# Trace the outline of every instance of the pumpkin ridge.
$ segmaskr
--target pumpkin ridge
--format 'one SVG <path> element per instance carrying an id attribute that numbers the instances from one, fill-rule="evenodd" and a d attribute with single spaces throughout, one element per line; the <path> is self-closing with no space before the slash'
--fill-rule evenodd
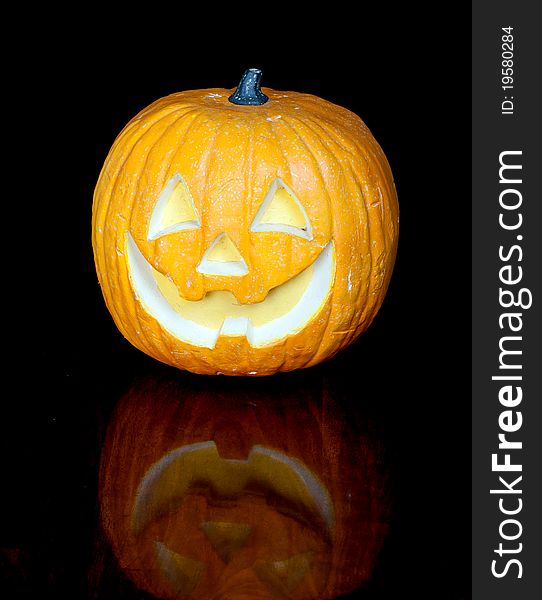
<path id="1" fill-rule="evenodd" d="M 181 117 L 175 111 L 167 114 L 174 114 L 174 118 L 163 130 L 157 137 L 146 153 L 140 172 L 145 172 L 152 154 L 160 147 L 162 141 L 167 134 L 177 124 Z M 126 296 L 127 303 L 132 302 L 133 310 L 140 332 L 146 328 L 141 320 L 140 311 L 131 296 L 131 291 L 130 287 L 124 284 L 121 288 Z M 144 336 L 148 345 L 146 346 L 151 348 L 154 356 L 160 356 L 162 354 L 158 345 L 156 336 Z M 135 198 L 139 195 L 142 177 L 138 177 L 135 183 L 135 189 L 133 195 Z M 151 260 L 155 259 L 155 251 L 156 245 L 153 243 L 151 253 Z M 120 240 L 124 253 L 125 251 L 125 240 Z M 130 219 L 130 227 L 132 224 L 133 212 L 131 212 Z M 163 332 L 161 330 L 158 335 L 164 340 Z M 141 136 L 139 142 L 142 142 L 144 136 Z M 165 172 L 168 167 L 164 167 Z M 120 241 L 117 238 L 117 243 Z"/>
<path id="2" fill-rule="evenodd" d="M 360 125 L 365 137 L 368 130 L 367 126 L 360 118 L 360 117 L 350 110 L 333 102 L 318 97 L 313 94 L 301 93 L 297 93 L 301 102 L 306 109 L 306 115 L 315 115 L 323 122 L 327 123 L 333 128 L 339 128 L 344 131 L 351 131 L 353 125 Z"/>
<path id="3" fill-rule="evenodd" d="M 312 122 L 323 131 L 324 135 L 331 143 L 339 145 L 348 155 L 348 160 L 344 162 L 350 174 L 348 181 L 348 185 L 354 183 L 358 192 L 355 196 L 360 198 L 359 204 L 353 205 L 353 209 L 357 212 L 357 206 L 362 207 L 364 217 L 368 227 L 366 228 L 369 264 L 368 269 L 370 275 L 373 271 L 373 263 L 374 263 L 371 227 L 373 221 L 370 217 L 369 212 L 369 206 L 363 186 L 360 182 L 360 178 L 351 161 L 356 158 L 355 154 L 337 140 L 335 135 L 323 124 L 318 124 L 309 118 L 308 121 Z M 358 337 L 358 330 L 366 320 L 372 320 L 372 316 L 377 312 L 381 304 L 377 298 L 372 304 L 376 309 L 371 310 L 369 314 L 365 316 L 358 327 L 351 328 L 355 316 L 352 312 L 346 328 L 349 331 L 341 343 L 341 347 L 349 344 Z M 369 276 L 366 281 L 366 287 L 358 286 L 354 302 L 356 306 L 362 305 L 367 308 L 367 303 L 374 291 L 371 290 L 374 283 L 374 278 Z M 371 162 L 362 148 L 358 148 L 358 156 L 362 156 L 367 166 L 367 171 L 371 172 Z M 361 303 L 361 296 L 364 291 L 365 301 Z M 359 236 L 359 230 L 355 232 Z"/>
<path id="4" fill-rule="evenodd" d="M 387 197 L 391 198 L 395 193 L 394 185 L 392 177 L 388 177 L 391 173 L 391 168 L 387 159 L 380 145 L 373 139 L 367 136 L 366 141 L 366 146 L 357 143 L 355 139 L 348 138 L 356 153 L 364 157 L 364 159 L 370 166 L 372 170 L 377 169 L 379 177 L 373 177 L 378 180 L 378 184 L 386 187 Z M 388 236 L 383 236 L 386 251 L 393 249 L 388 246 Z M 380 222 L 384 222 L 383 218 L 384 202 L 381 202 L 381 211 Z M 355 153 L 351 150 L 348 152 L 355 158 Z M 328 130 L 322 124 L 322 128 Z M 328 133 L 332 136 L 332 132 Z M 391 187 L 387 184 L 391 183 Z M 359 178 L 356 172 L 356 176 Z"/>
<path id="5" fill-rule="evenodd" d="M 122 171 L 129 159 L 132 155 L 138 143 L 157 126 L 161 124 L 167 117 L 171 116 L 171 112 L 150 124 L 148 129 L 142 132 L 139 130 L 135 130 L 133 136 L 135 139 L 130 149 L 120 164 L 116 168 L 117 173 L 112 181 L 109 192 L 106 196 L 110 199 L 116 192 L 119 181 L 118 174 Z M 96 210 L 97 218 L 104 224 L 108 221 L 112 202 L 109 200 L 105 207 L 105 213 L 102 220 Z M 108 155 L 106 161 L 111 159 L 120 146 L 119 142 L 122 134 L 122 132 L 114 142 L 113 146 Z M 101 171 L 96 188 L 95 197 L 98 196 L 103 179 L 102 176 L 105 176 L 107 162 Z"/>
<path id="6" fill-rule="evenodd" d="M 214 127 L 214 136 L 208 141 L 208 145 L 203 153 L 199 158 L 198 165 L 198 170 L 201 170 L 205 173 L 204 190 L 207 191 L 209 180 L 209 168 L 208 166 L 212 159 L 214 154 L 214 148 L 223 123 L 216 123 L 216 121 L 210 118 L 207 112 L 203 111 L 201 114 L 207 118 L 201 124 L 201 126 L 212 123 Z M 208 215 L 206 211 L 206 203 L 200 198 L 194 198 L 194 202 L 200 206 L 199 213 L 200 215 L 202 238 L 205 239 L 206 224 L 208 221 Z M 199 287 L 202 297 L 207 293 L 203 276 L 199 276 Z M 198 249 L 198 256 L 202 255 L 204 251 L 202 242 L 200 242 Z M 198 128 L 192 133 L 197 134 Z"/>
<path id="7" fill-rule="evenodd" d="M 111 207 L 111 201 L 107 202 L 101 211 L 100 208 L 104 201 L 100 201 L 99 197 L 103 187 L 111 187 L 106 197 L 111 198 L 116 189 L 120 173 L 126 164 L 136 145 L 142 136 L 136 128 L 133 132 L 133 144 L 120 164 L 116 165 L 114 177 L 108 174 L 111 169 L 111 161 L 120 147 L 120 141 L 125 142 L 122 138 L 123 131 L 116 138 L 107 156 L 104 165 L 101 170 L 94 194 L 93 217 L 95 221 L 93 224 L 93 234 L 95 235 L 97 227 L 100 223 L 103 225 L 109 220 L 109 211 Z M 154 126 L 159 124 L 162 119 L 152 123 L 143 134 L 149 133 Z M 107 174 L 111 182 L 111 186 L 106 186 L 104 179 Z M 105 209 L 105 213 L 102 219 L 102 213 Z M 164 115 L 163 119 L 167 118 L 168 115 Z M 102 275 L 99 271 L 98 275 Z"/>
<path id="8" fill-rule="evenodd" d="M 373 268 L 373 263 L 372 240 L 370 222 L 364 190 L 350 162 L 347 167 L 351 174 L 351 182 L 355 185 L 359 192 L 360 201 L 359 204 L 362 208 L 367 225 L 366 230 L 367 237 L 368 257 L 369 262 L 368 267 L 369 276 L 365 282 L 365 286 L 360 285 L 357 289 L 354 302 L 358 306 L 362 304 L 364 307 L 364 314 L 370 297 L 373 280 L 371 276 Z M 347 335 L 348 339 L 344 342 L 357 338 L 357 327 Z M 353 319 L 352 315 L 347 326 L 349 329 L 352 324 Z M 366 299 L 362 302 L 362 293 Z M 361 322 L 365 322 L 365 313 Z"/>
<path id="9" fill-rule="evenodd" d="M 329 213 L 333 215 L 331 204 L 331 198 L 322 169 L 320 162 L 317 158 L 312 150 L 296 127 L 291 123 L 285 122 L 297 136 L 315 165 L 319 174 L 322 185 L 326 193 L 325 195 Z M 321 347 L 321 343 L 316 343 L 309 355 L 304 364 L 308 365 L 312 364 L 316 356 L 320 353 Z M 326 336 L 329 328 L 330 320 L 332 311 L 330 307 L 325 316 L 324 336 Z M 326 304 L 333 305 L 335 286 L 332 284 Z M 334 221 L 332 218 L 331 223 L 331 239 L 334 240 Z M 293 116 L 291 119 L 299 123 L 299 118 Z M 337 277 L 336 269 L 333 277 Z"/>
<path id="10" fill-rule="evenodd" d="M 198 109 L 198 107 L 194 107 L 193 111 L 180 115 L 179 120 L 192 112 L 196 113 L 182 134 L 182 136 L 179 140 L 178 145 L 174 152 L 172 153 L 171 158 L 165 171 L 166 172 L 171 169 L 171 165 L 175 163 L 178 159 L 178 157 L 182 152 L 189 138 L 189 136 L 198 131 L 198 128 L 208 123 L 208 119 L 206 120 L 203 118 L 207 115 Z M 197 199 L 193 196 L 194 205 L 199 215 L 200 212 L 197 208 Z M 166 345 L 170 354 L 172 350 L 168 337 L 168 341 Z M 172 279 L 173 283 L 179 288 L 177 282 Z M 203 228 L 203 223 L 199 226 Z"/>
<path id="11" fill-rule="evenodd" d="M 134 132 L 135 139 L 132 146 L 124 158 L 121 165 L 117 169 L 117 174 L 113 180 L 111 180 L 110 190 L 107 195 L 108 201 L 104 208 L 106 213 L 103 216 L 103 221 L 100 217 L 100 213 L 97 209 L 97 222 L 93 229 L 100 226 L 100 222 L 104 230 L 103 242 L 100 246 L 102 253 L 102 260 L 105 268 L 108 262 L 105 247 L 106 236 L 105 231 L 105 226 L 109 218 L 110 211 L 113 203 L 111 199 L 115 193 L 118 187 L 120 178 L 118 175 L 122 170 L 133 153 L 138 143 L 146 134 L 150 133 L 154 125 L 159 125 L 169 114 L 154 123 L 141 135 L 135 135 L 139 132 Z M 116 276 L 118 289 L 122 290 L 124 286 L 120 279 L 121 273 L 117 271 Z M 118 150 L 119 146 L 115 141 L 113 146 L 109 154 L 112 155 Z M 115 308 L 114 313 L 117 316 L 118 322 L 122 323 L 122 315 Z M 97 188 L 97 191 L 102 181 L 102 173 L 104 173 L 106 167 L 104 166 L 100 175 Z M 103 281 L 102 285 L 107 285 L 107 281 Z M 130 297 L 128 300 L 128 307 L 131 303 Z M 99 205 L 95 205 L 99 210 Z M 115 247 L 116 245 L 116 235 L 115 237 Z M 143 347 L 148 347 L 145 343 Z"/>
<path id="12" fill-rule="evenodd" d="M 289 177 L 289 181 L 292 185 L 293 183 L 292 171 L 291 167 L 290 162 L 282 146 L 280 138 L 277 132 L 277 122 L 273 119 L 267 120 L 270 130 L 275 138 L 278 148 L 283 159 L 283 162 L 288 172 Z M 287 242 L 291 250 L 292 244 L 292 240 L 290 236 L 288 236 Z M 283 354 L 286 352 L 288 344 L 284 343 Z M 281 368 L 284 363 L 285 358 L 283 355 L 283 361 L 281 364 Z M 290 267 L 291 263 L 291 253 L 290 255 L 290 263 L 288 266 Z M 285 121 L 285 122 L 287 126 L 287 121 Z M 290 268 L 287 270 L 290 272 Z"/>
<path id="13" fill-rule="evenodd" d="M 381 271 L 378 263 L 383 262 L 380 257 L 391 257 L 392 265 L 395 258 L 395 248 L 389 246 L 388 238 L 382 218 L 382 209 L 380 209 L 376 219 L 372 214 L 371 205 L 366 196 L 365 190 L 362 190 L 367 214 L 368 229 L 368 233 L 371 251 L 372 272 L 378 267 L 378 275 Z M 383 302 L 391 275 L 391 271 L 387 279 L 384 272 L 379 279 L 375 276 L 370 277 L 368 289 L 369 295 L 375 296 L 373 301 L 366 316 L 366 320 L 370 322 L 374 319 Z M 368 171 L 375 180 L 387 182 L 387 178 L 375 175 L 375 164 L 378 168 L 379 161 L 371 158 L 364 149 L 360 149 L 360 154 L 367 165 Z M 391 204 L 390 200 L 394 195 L 390 192 L 387 197 L 383 195 L 378 183 L 377 186 L 381 195 L 380 204 Z M 373 239 L 377 238 L 377 246 L 382 246 L 379 254 L 376 258 L 373 251 Z M 354 172 L 356 175 L 355 179 L 359 182 L 360 176 Z M 375 258 L 378 264 L 375 264 Z"/>
<path id="14" fill-rule="evenodd" d="M 249 248 L 250 244 L 250 214 L 253 202 L 253 191 L 250 184 L 252 180 L 253 159 L 254 153 L 253 141 L 256 124 L 249 129 L 248 150 L 245 156 L 243 174 L 244 172 L 244 188 L 246 200 L 244 207 L 244 215 L 243 228 L 246 232 L 241 238 L 242 241 L 241 252 L 244 257 L 249 260 L 248 268 L 251 274 L 254 268 L 254 263 L 250 254 Z M 244 297 L 247 296 L 248 279 L 246 276 L 241 283 Z M 246 365 L 243 369 L 247 370 Z"/>

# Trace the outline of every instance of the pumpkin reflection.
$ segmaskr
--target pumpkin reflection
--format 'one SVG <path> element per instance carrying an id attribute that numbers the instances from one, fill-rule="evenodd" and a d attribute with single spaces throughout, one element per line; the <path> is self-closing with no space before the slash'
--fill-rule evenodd
<path id="1" fill-rule="evenodd" d="M 328 385 L 287 377 L 271 381 L 216 380 L 212 378 L 146 379 L 138 381 L 120 401 L 111 420 L 102 454 L 100 492 L 102 523 L 122 571 L 139 587 L 160 598 L 175 599 L 330 599 L 357 588 L 369 579 L 388 527 L 389 501 L 386 476 L 379 445 L 369 433 L 369 423 L 355 422 L 332 396 Z"/>

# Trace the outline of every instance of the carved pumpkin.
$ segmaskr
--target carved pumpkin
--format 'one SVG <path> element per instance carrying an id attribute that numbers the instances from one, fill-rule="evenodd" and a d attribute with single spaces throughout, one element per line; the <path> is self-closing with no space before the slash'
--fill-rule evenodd
<path id="1" fill-rule="evenodd" d="M 324 360 L 354 341 L 370 324 L 384 299 L 395 257 L 398 232 L 398 205 L 390 168 L 381 149 L 361 119 L 349 111 L 312 95 L 259 88 L 260 71 L 248 70 L 235 94 L 221 88 L 180 92 L 158 100 L 138 114 L 118 136 L 106 160 L 95 189 L 93 212 L 93 243 L 97 273 L 108 308 L 122 334 L 138 348 L 161 361 L 183 369 L 203 374 L 263 375 L 310 366 Z"/>
<path id="2" fill-rule="evenodd" d="M 109 426 L 101 460 L 100 498 L 102 523 L 121 568 L 138 587 L 164 599 L 225 600 L 290 598 L 294 600 L 330 599 L 357 588 L 369 578 L 388 528 L 389 501 L 380 445 L 368 434 L 367 423 L 357 428 L 352 418 L 347 419 L 326 390 L 287 385 L 280 389 L 248 385 L 249 379 L 236 384 L 210 385 L 207 380 L 190 386 L 176 382 L 159 382 L 149 379 L 134 386 L 119 403 Z"/>

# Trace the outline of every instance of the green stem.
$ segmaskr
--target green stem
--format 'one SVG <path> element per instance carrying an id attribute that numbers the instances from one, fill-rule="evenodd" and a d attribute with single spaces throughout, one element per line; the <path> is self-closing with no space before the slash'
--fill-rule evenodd
<path id="1" fill-rule="evenodd" d="M 252 68 L 245 71 L 235 92 L 229 97 L 229 101 L 235 104 L 242 105 L 263 105 L 270 99 L 260 90 L 260 84 L 262 73 L 259 69 Z"/>

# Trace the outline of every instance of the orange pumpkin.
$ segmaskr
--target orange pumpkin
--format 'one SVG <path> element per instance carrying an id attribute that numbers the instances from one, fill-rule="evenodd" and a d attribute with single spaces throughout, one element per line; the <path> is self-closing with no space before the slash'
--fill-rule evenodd
<path id="1" fill-rule="evenodd" d="M 371 323 L 384 299 L 395 257 L 398 233 L 398 205 L 391 172 L 383 152 L 361 119 L 350 111 L 312 95 L 259 88 L 259 70 L 248 70 L 235 94 L 223 89 L 185 91 L 157 100 L 128 123 L 111 148 L 97 183 L 93 208 L 93 245 L 97 272 L 106 303 L 120 331 L 132 344 L 162 362 L 199 374 L 266 375 L 315 365 L 353 342 Z"/>
<path id="2" fill-rule="evenodd" d="M 355 425 L 325 387 L 284 384 L 251 386 L 249 379 L 233 384 L 198 382 L 192 383 L 146 379 L 133 386 L 118 405 L 109 426 L 101 458 L 100 497 L 102 524 L 121 568 L 137 586 L 159 598 L 205 600 L 270 600 L 278 598 L 326 600 L 348 592 L 368 582 L 387 531 L 390 505 L 386 469 L 381 446 L 369 430 L 368 423 Z"/>

